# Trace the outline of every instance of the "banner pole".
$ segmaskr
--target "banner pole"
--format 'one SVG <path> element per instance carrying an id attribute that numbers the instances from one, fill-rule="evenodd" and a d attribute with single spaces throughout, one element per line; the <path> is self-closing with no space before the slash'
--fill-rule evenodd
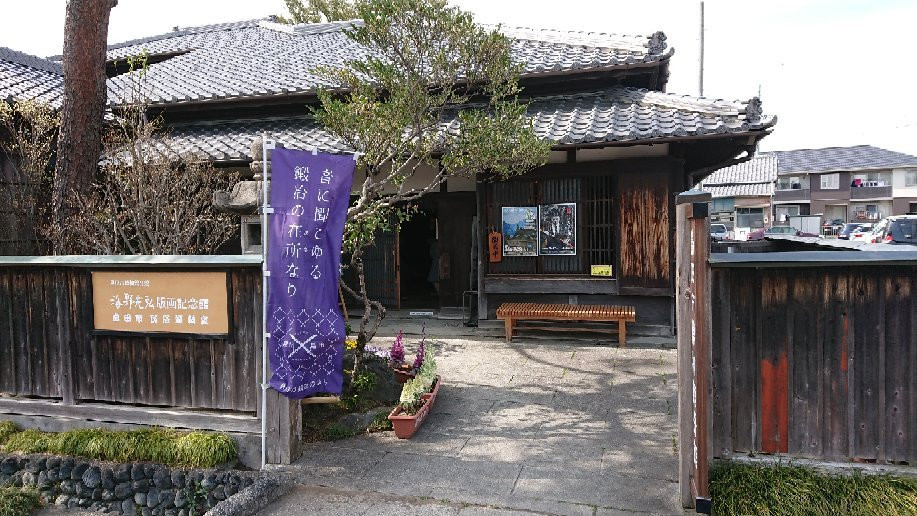
<path id="1" fill-rule="evenodd" d="M 269 274 L 267 258 L 268 232 L 268 170 L 269 166 L 268 159 L 268 149 L 274 147 L 274 142 L 269 143 L 266 131 L 262 137 L 262 179 L 261 240 L 262 262 L 262 355 L 261 410 L 261 469 L 263 470 L 266 464 L 267 405 L 268 373 L 268 338 L 267 319 L 268 283 L 267 278 Z"/>

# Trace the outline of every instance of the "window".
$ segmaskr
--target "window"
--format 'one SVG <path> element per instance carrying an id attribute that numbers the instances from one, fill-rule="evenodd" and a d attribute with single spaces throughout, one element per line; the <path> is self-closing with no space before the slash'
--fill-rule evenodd
<path id="1" fill-rule="evenodd" d="M 737 227 L 746 227 L 755 229 L 764 227 L 764 212 L 763 208 L 737 208 L 737 219 L 735 225 Z"/>
<path id="2" fill-rule="evenodd" d="M 800 213 L 800 207 L 797 205 L 786 205 L 782 206 L 777 206 L 775 209 L 775 222 L 787 222 L 790 216 L 798 216 Z"/>
<path id="3" fill-rule="evenodd" d="M 839 189 L 839 173 L 833 173 L 831 174 L 822 174 L 820 177 L 821 185 L 821 189 Z"/>
<path id="4" fill-rule="evenodd" d="M 906 175 L 905 186 L 917 186 L 917 170 L 912 169 L 906 171 Z"/>
<path id="5" fill-rule="evenodd" d="M 712 198 L 712 204 L 711 209 L 712 213 L 731 212 L 733 211 L 735 206 L 734 202 L 734 198 L 730 197 L 724 198 Z"/>
<path id="6" fill-rule="evenodd" d="M 801 189 L 802 185 L 799 176 L 793 176 L 791 177 L 783 177 L 778 179 L 777 185 L 777 189 L 784 190 L 797 189 Z"/>
<path id="7" fill-rule="evenodd" d="M 486 222 L 487 227 L 502 227 L 502 206 L 535 206 L 554 203 L 576 203 L 576 218 L 577 228 L 576 255 L 525 257 L 504 257 L 502 261 L 488 264 L 487 273 L 492 274 L 590 274 L 591 265 L 606 265 L 615 263 L 615 232 L 617 225 L 615 218 L 614 191 L 614 178 L 610 176 L 591 176 L 587 177 L 557 177 L 541 179 L 514 178 L 513 180 L 496 182 L 489 186 L 487 193 L 488 212 Z M 639 229 L 628 226 L 621 231 L 635 231 Z"/>
<path id="8" fill-rule="evenodd" d="M 911 214 L 917 214 L 917 202 L 912 202 L 910 203 L 909 204 L 909 208 L 908 213 Z"/>

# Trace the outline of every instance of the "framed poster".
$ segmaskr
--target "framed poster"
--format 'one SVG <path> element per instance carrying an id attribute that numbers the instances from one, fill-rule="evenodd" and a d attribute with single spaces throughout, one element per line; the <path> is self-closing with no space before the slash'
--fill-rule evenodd
<path id="1" fill-rule="evenodd" d="M 530 207 L 502 207 L 503 256 L 537 256 L 538 252 L 537 241 L 537 230 L 538 208 L 534 206 Z"/>
<path id="2" fill-rule="evenodd" d="M 546 204 L 539 207 L 539 243 L 538 254 L 543 255 L 576 255 L 576 203 L 560 203 L 558 204 Z"/>
<path id="3" fill-rule="evenodd" d="M 228 276 L 226 272 L 204 272 L 91 271 L 94 330 L 119 332 L 214 335 L 226 335 L 229 331 Z"/>

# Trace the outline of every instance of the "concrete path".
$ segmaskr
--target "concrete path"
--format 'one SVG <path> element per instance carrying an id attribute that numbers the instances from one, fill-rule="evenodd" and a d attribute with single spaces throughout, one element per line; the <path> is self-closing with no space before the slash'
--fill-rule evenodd
<path id="1" fill-rule="evenodd" d="M 300 485 L 261 514 L 512 514 L 518 511 L 557 514 L 614 514 L 623 513 L 683 514 L 677 501 L 676 411 L 675 351 L 658 347 L 658 341 L 633 337 L 626 349 L 573 342 L 521 339 L 510 344 L 496 339 L 446 339 L 440 347 L 438 363 L 444 380 L 435 407 L 419 432 L 411 440 L 399 440 L 390 432 L 365 435 L 337 442 L 308 445 L 300 462 L 281 469 Z M 412 352 L 417 338 L 408 338 L 406 347 Z M 391 340 L 378 338 L 373 344 L 387 346 Z"/>

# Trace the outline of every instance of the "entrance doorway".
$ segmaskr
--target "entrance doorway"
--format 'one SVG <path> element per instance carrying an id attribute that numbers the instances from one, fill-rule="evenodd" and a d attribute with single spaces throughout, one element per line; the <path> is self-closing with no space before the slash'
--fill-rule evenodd
<path id="1" fill-rule="evenodd" d="M 437 220 L 434 212 L 429 209 L 421 209 L 407 221 L 401 224 L 399 235 L 400 303 L 401 308 L 420 308 L 431 309 L 439 307 L 438 285 L 439 245 L 437 235 Z"/>

